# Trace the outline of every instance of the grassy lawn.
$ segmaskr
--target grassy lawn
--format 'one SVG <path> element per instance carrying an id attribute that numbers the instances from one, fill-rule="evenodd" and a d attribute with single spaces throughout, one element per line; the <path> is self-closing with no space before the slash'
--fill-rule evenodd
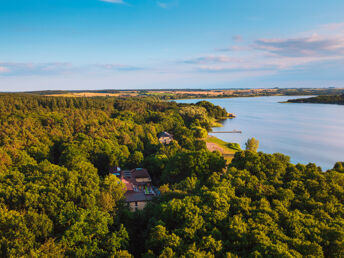
<path id="1" fill-rule="evenodd" d="M 212 122 L 212 127 L 222 127 L 224 126 L 220 123 L 215 121 Z"/>
<path id="2" fill-rule="evenodd" d="M 231 153 L 234 153 L 241 150 L 239 145 L 235 143 L 229 143 L 222 140 L 214 136 L 208 136 L 208 139 L 207 137 L 206 142 L 213 143 L 217 144 L 225 150 Z"/>
<path id="3" fill-rule="evenodd" d="M 212 136 L 208 136 L 206 140 L 207 146 L 210 151 L 212 151 L 217 150 L 221 152 L 224 157 L 227 161 L 227 163 L 230 163 L 234 156 L 235 152 L 239 151 L 241 150 L 239 145 L 235 143 L 229 143 L 222 140 L 216 137 Z"/>

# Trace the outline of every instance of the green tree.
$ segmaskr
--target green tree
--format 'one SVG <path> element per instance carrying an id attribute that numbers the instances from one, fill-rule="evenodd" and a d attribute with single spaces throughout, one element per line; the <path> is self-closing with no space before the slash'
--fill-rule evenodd
<path id="1" fill-rule="evenodd" d="M 250 138 L 250 140 L 249 138 L 245 144 L 246 150 L 249 150 L 255 152 L 258 150 L 259 145 L 259 141 L 254 138 Z"/>
<path id="2" fill-rule="evenodd" d="M 144 157 L 142 153 L 143 152 L 137 151 L 134 152 L 129 156 L 128 161 L 128 166 L 133 167 L 139 167 L 141 166 L 144 159 Z"/>

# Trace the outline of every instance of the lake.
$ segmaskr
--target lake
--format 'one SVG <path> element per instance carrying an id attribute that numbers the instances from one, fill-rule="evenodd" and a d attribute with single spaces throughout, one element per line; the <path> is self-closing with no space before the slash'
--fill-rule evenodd
<path id="1" fill-rule="evenodd" d="M 321 166 L 324 170 L 332 168 L 335 162 L 340 161 L 344 161 L 344 106 L 323 104 L 285 103 L 278 103 L 285 100 L 301 97 L 279 96 L 272 96 L 268 97 L 255 97 L 216 99 L 201 99 L 179 100 L 176 102 L 183 103 L 195 103 L 202 100 L 206 100 L 214 104 L 225 108 L 229 113 L 234 113 L 237 117 L 233 119 L 229 119 L 222 121 L 223 127 L 214 128 L 213 132 L 223 131 L 240 130 L 243 134 L 212 134 L 225 141 L 239 143 L 243 149 L 248 138 L 254 137 L 260 141 L 259 150 L 268 153 L 273 153 L 277 152 L 285 154 L 291 157 L 291 162 L 295 164 L 298 163 L 306 164 L 311 162 Z"/>

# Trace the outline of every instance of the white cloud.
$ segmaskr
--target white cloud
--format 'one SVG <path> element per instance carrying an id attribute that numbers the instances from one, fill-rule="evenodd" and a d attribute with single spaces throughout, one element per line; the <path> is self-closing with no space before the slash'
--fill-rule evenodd
<path id="1" fill-rule="evenodd" d="M 322 30 L 326 32 L 327 31 L 341 31 L 339 30 L 343 31 L 344 29 L 344 23 L 331 23 L 329 24 L 322 25 L 318 28 L 320 28 L 320 30 Z"/>
<path id="2" fill-rule="evenodd" d="M 243 41 L 243 37 L 240 35 L 235 35 L 237 36 L 233 36 L 233 40 L 237 42 L 239 42 Z"/>
<path id="3" fill-rule="evenodd" d="M 233 60 L 230 57 L 226 56 L 212 55 L 208 55 L 210 56 L 203 56 L 195 58 L 187 59 L 183 61 L 183 63 L 190 64 L 201 64 L 218 63 L 227 63 Z"/>
<path id="4" fill-rule="evenodd" d="M 0 62 L 0 74 L 3 75 L 7 76 L 26 75 L 43 75 L 60 74 L 65 73 L 73 69 L 72 65 L 68 63 L 55 62 L 47 63 L 26 63 L 6 62 Z"/>
<path id="5" fill-rule="evenodd" d="M 296 38 L 282 39 L 261 39 L 254 41 L 253 48 L 264 51 L 281 56 L 292 57 L 316 57 L 333 56 L 344 55 L 344 36 L 335 36 L 329 37 L 315 34 L 309 37 Z"/>
<path id="6" fill-rule="evenodd" d="M 169 7 L 168 6 L 166 3 L 159 2 L 158 0 L 157 4 L 158 6 L 165 9 Z"/>
<path id="7" fill-rule="evenodd" d="M 156 1 L 156 3 L 160 8 L 167 9 L 175 7 L 179 6 L 178 5 L 178 0 L 162 0 L 160 1 Z"/>
<path id="8" fill-rule="evenodd" d="M 41 76 L 53 75 L 70 74 L 82 74 L 86 72 L 93 72 L 97 73 L 102 72 L 112 72 L 116 71 L 123 72 L 130 72 L 135 71 L 144 70 L 144 68 L 130 65 L 116 64 L 92 64 L 86 65 L 76 66 L 70 63 L 53 62 L 47 63 L 27 63 L 5 62 L 0 62 L 0 75 L 3 76 L 34 76 L 32 75 Z"/>
<path id="9" fill-rule="evenodd" d="M 315 31 L 307 32 L 283 38 L 259 38 L 249 41 L 246 37 L 242 42 L 240 36 L 231 41 L 233 45 L 191 57 L 160 61 L 147 67 L 114 63 L 94 64 L 79 66 L 63 63 L 8 63 L 0 62 L 0 89 L 2 84 L 4 88 L 7 82 L 17 83 L 17 79 L 23 81 L 27 78 L 35 77 L 42 81 L 42 85 L 49 81 L 49 76 L 42 75 L 50 75 L 54 78 L 62 78 L 75 77 L 77 82 L 84 82 L 94 88 L 94 85 L 102 85 L 103 88 L 115 85 L 119 87 L 157 87 L 175 87 L 175 85 L 183 85 L 187 87 L 191 85 L 213 84 L 241 80 L 249 80 L 261 76 L 269 76 L 305 71 L 309 79 L 319 78 L 321 73 L 309 75 L 315 68 L 327 75 L 331 66 L 339 71 L 344 60 L 344 24 L 330 24 L 316 27 Z M 342 75 L 338 73 L 338 81 L 342 82 Z M 65 84 L 70 85 L 71 81 Z"/>
<path id="10" fill-rule="evenodd" d="M 265 38 L 257 39 L 252 42 L 236 44 L 225 48 L 219 48 L 214 50 L 221 52 L 230 52 L 232 57 L 226 62 L 207 62 L 206 56 L 202 58 L 198 58 L 199 62 L 195 59 L 193 63 L 198 66 L 194 69 L 207 72 L 230 72 L 237 69 L 250 70 L 272 70 L 278 72 L 285 70 L 296 69 L 312 64 L 330 62 L 336 62 L 344 59 L 344 23 L 336 23 L 319 26 L 315 28 L 316 32 L 305 32 L 297 36 L 286 38 Z M 220 59 L 226 61 L 226 54 Z"/>
<path id="11" fill-rule="evenodd" d="M 223 48 L 217 48 L 216 51 L 226 52 L 233 51 L 233 52 L 246 51 L 251 50 L 251 47 L 247 46 L 243 46 L 236 45 L 232 46 Z"/>
<path id="12" fill-rule="evenodd" d="M 0 66 L 0 74 L 2 73 L 5 74 L 3 73 L 8 73 L 10 71 L 7 67 L 3 66 Z"/>
<path id="13" fill-rule="evenodd" d="M 145 69 L 140 67 L 127 65 L 117 64 L 97 64 L 99 65 L 95 65 L 95 67 L 100 69 L 114 71 L 135 71 L 141 70 Z"/>
<path id="14" fill-rule="evenodd" d="M 118 4 L 124 4 L 124 1 L 122 0 L 99 0 L 99 1 L 111 3 Z"/>

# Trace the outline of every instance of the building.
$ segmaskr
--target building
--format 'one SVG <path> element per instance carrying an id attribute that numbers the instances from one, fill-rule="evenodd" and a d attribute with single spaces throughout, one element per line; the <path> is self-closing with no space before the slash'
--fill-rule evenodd
<path id="1" fill-rule="evenodd" d="M 114 174 L 125 184 L 126 188 L 125 198 L 127 203 L 131 210 L 143 209 L 148 201 L 150 201 L 156 194 L 153 188 L 152 181 L 147 169 L 141 168 L 138 168 L 130 170 L 119 170 L 121 171 L 116 170 Z"/>
<path id="2" fill-rule="evenodd" d="M 165 145 L 170 144 L 170 143 L 173 139 L 173 136 L 167 132 L 162 132 L 158 134 L 158 136 L 160 143 L 165 144 Z"/>

